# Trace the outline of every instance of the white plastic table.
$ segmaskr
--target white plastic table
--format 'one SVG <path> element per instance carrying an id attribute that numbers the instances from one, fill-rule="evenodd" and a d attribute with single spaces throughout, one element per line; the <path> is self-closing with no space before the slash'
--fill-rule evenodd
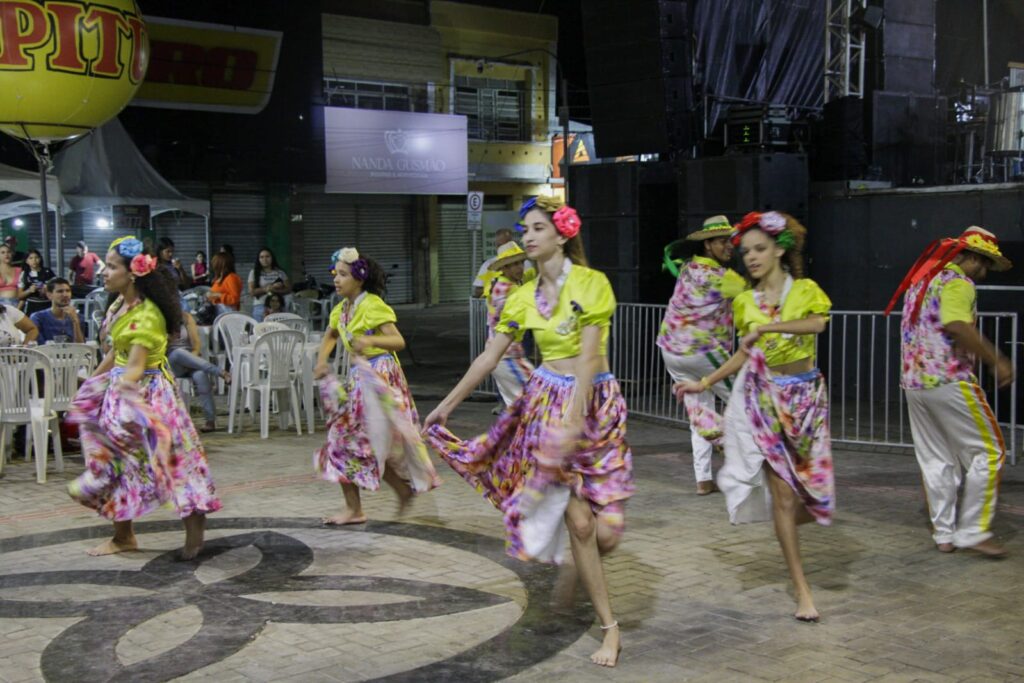
<path id="1" fill-rule="evenodd" d="M 313 433 L 315 428 L 314 395 L 313 369 L 316 363 L 320 346 L 320 341 L 308 341 L 296 346 L 296 353 L 293 361 L 299 374 L 303 409 L 306 413 L 308 433 Z M 236 345 L 233 352 L 231 374 L 232 379 L 230 388 L 228 433 L 233 433 L 234 423 L 241 383 L 241 368 L 244 362 L 251 362 L 255 354 L 255 343 L 250 343 L 246 345 Z"/>

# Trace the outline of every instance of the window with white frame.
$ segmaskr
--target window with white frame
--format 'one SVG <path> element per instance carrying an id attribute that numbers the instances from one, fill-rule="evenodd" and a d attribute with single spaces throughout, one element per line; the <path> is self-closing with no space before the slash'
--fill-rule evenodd
<path id="1" fill-rule="evenodd" d="M 522 142 L 530 140 L 525 83 L 520 81 L 457 76 L 455 84 L 454 113 L 467 117 L 468 137 L 473 140 Z"/>
<path id="2" fill-rule="evenodd" d="M 324 78 L 325 101 L 328 106 L 394 111 L 425 111 L 425 101 L 421 107 L 413 88 L 409 85 L 375 82 L 346 80 L 334 78 Z"/>

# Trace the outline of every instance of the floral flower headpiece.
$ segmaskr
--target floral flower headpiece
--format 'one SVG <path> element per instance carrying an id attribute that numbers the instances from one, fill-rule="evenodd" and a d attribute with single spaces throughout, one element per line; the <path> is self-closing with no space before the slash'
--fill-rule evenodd
<path id="1" fill-rule="evenodd" d="M 582 224 L 577 212 L 573 207 L 567 205 L 561 200 L 555 197 L 545 196 L 538 196 L 526 200 L 519 209 L 520 222 L 516 227 L 522 232 L 523 226 L 522 221 L 529 212 L 535 208 L 552 214 L 551 220 L 560 234 L 565 238 L 570 239 L 578 234 Z"/>
<path id="2" fill-rule="evenodd" d="M 784 215 L 776 211 L 762 212 L 755 212 L 747 213 L 740 222 L 734 226 L 734 230 L 731 236 L 731 241 L 734 246 L 739 246 L 743 234 L 751 229 L 757 228 L 774 238 L 777 244 L 784 249 L 789 249 L 795 247 L 795 239 L 791 231 L 787 229 L 787 220 Z"/>
<path id="3" fill-rule="evenodd" d="M 332 256 L 332 261 L 331 274 L 333 275 L 335 271 L 334 267 L 339 260 L 349 265 L 352 276 L 360 281 L 365 281 L 369 276 L 369 265 L 366 259 L 361 257 L 357 249 L 350 247 L 340 249 L 336 250 Z"/>
<path id="4" fill-rule="evenodd" d="M 144 243 L 133 236 L 125 236 L 113 241 L 108 250 L 115 251 L 128 262 L 130 271 L 137 277 L 143 277 L 153 272 L 158 267 L 158 261 L 154 256 L 144 254 Z"/>

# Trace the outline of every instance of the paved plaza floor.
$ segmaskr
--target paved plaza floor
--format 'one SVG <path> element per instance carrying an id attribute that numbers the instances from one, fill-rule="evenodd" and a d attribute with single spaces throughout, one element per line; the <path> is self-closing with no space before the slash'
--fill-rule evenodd
<path id="1" fill-rule="evenodd" d="M 184 534 L 171 512 L 162 509 L 138 525 L 140 552 L 91 558 L 84 551 L 109 534 L 109 526 L 66 497 L 65 484 L 83 468 L 76 458 L 42 485 L 34 482 L 34 467 L 17 459 L 0 482 L 0 681 L 495 681 L 1011 681 L 1024 677 L 1024 468 L 1006 468 L 995 532 L 1012 554 L 1000 561 L 965 553 L 939 554 L 930 539 L 919 473 L 910 454 L 836 451 L 838 512 L 833 527 L 801 528 L 805 565 L 823 621 L 815 626 L 795 622 L 787 574 L 770 524 L 730 526 L 721 495 L 695 496 L 687 432 L 634 419 L 629 425 L 638 490 L 628 506 L 624 543 L 604 563 L 624 644 L 619 667 L 605 671 L 588 662 L 601 634 L 582 595 L 574 613 L 560 614 L 550 607 L 556 569 L 505 557 L 500 515 L 439 460 L 442 488 L 419 497 L 401 520 L 390 491 L 366 495 L 367 526 L 325 529 L 318 520 L 342 506 L 339 489 L 312 476 L 312 453 L 324 437 L 323 425 L 311 436 L 273 430 L 265 441 L 251 425 L 242 435 L 213 434 L 204 441 L 225 509 L 210 517 L 207 548 L 195 563 L 173 561 Z M 450 423 L 456 433 L 470 435 L 489 425 L 493 403 L 465 403 Z M 410 362 L 409 371 L 424 415 L 435 403 L 437 376 Z"/>

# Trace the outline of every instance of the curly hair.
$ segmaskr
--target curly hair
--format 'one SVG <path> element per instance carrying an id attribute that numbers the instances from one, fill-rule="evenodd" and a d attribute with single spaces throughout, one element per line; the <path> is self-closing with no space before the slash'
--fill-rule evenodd
<path id="1" fill-rule="evenodd" d="M 380 264 L 373 259 L 365 256 L 360 256 L 366 262 L 368 269 L 368 276 L 362 283 L 362 290 L 381 297 L 384 297 L 386 293 L 388 276 Z"/>
<path id="2" fill-rule="evenodd" d="M 786 231 L 792 235 L 793 244 L 786 249 L 783 259 L 788 268 L 790 274 L 795 280 L 805 276 L 804 249 L 806 243 L 807 229 L 790 214 L 782 213 L 786 220 Z"/>
<path id="3" fill-rule="evenodd" d="M 160 311 L 165 321 L 168 337 L 177 336 L 183 322 L 183 315 L 181 302 L 176 283 L 171 275 L 165 268 L 158 267 L 143 277 L 136 276 L 134 282 L 135 287 L 141 299 L 150 299 Z M 114 249 L 111 253 L 128 267 L 130 262 Z"/>

